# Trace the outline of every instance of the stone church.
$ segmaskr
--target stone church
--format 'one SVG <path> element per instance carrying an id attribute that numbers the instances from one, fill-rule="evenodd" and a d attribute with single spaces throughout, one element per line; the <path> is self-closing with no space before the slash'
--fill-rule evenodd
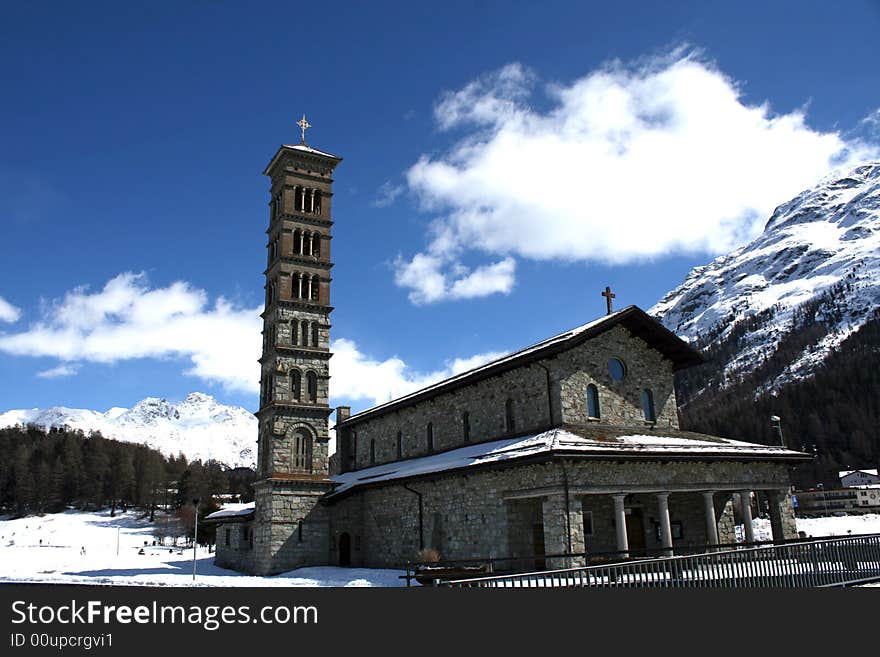
<path id="1" fill-rule="evenodd" d="M 789 466 L 810 458 L 799 452 L 683 431 L 679 428 L 673 379 L 675 371 L 703 362 L 701 354 L 634 305 L 612 312 L 610 290 L 606 290 L 608 315 L 408 395 L 353 415 L 348 407 L 336 408 L 337 454 L 329 455 L 330 313 L 332 198 L 333 173 L 341 158 L 306 145 L 304 116 L 301 144 L 281 145 L 263 172 L 270 180 L 263 343 L 255 504 L 244 509 L 219 511 L 208 518 L 218 524 L 216 564 L 257 574 L 270 574 L 308 565 L 401 567 L 431 548 L 444 560 L 497 560 L 497 569 L 557 567 L 583 563 L 585 554 L 616 558 L 660 554 L 733 542 L 735 513 L 751 542 L 752 502 L 770 515 L 774 539 L 794 538 L 795 528 L 789 488 Z"/>

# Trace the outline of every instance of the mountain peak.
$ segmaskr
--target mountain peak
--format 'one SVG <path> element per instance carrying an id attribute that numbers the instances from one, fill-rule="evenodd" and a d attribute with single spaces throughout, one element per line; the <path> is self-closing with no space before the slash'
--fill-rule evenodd
<path id="1" fill-rule="evenodd" d="M 98 431 L 106 437 L 126 442 L 143 443 L 168 455 L 185 454 L 188 459 L 215 460 L 233 467 L 253 467 L 255 463 L 254 447 L 257 439 L 257 420 L 251 412 L 241 407 L 223 405 L 212 396 L 199 392 L 192 392 L 180 403 L 169 402 L 166 398 L 148 397 L 137 402 L 131 409 L 114 407 L 103 413 L 91 410 L 57 407 L 0 412 L 0 427 L 18 424 L 35 424 L 46 428 L 66 426 L 86 432 Z"/>
<path id="2" fill-rule="evenodd" d="M 811 221 L 831 221 L 845 219 L 848 213 L 844 211 L 847 207 L 858 209 L 867 203 L 870 209 L 880 209 L 880 162 L 872 161 L 855 167 L 847 171 L 836 171 L 826 176 L 813 187 L 802 192 L 792 199 L 776 208 L 765 226 L 765 232 L 795 223 L 803 223 Z M 873 203 L 868 200 L 873 198 Z"/>

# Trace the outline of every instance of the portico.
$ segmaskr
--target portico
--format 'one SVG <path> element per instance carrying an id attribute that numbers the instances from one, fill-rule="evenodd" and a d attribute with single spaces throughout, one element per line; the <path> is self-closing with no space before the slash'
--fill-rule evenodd
<path id="1" fill-rule="evenodd" d="M 780 542 L 793 536 L 793 515 L 788 488 L 776 482 L 757 482 L 747 489 L 737 482 L 723 483 L 694 483 L 663 487 L 647 485 L 616 486 L 612 487 L 575 485 L 509 492 L 504 496 L 507 502 L 532 500 L 535 508 L 530 520 L 532 528 L 539 521 L 542 532 L 541 546 L 547 558 L 547 567 L 556 568 L 583 565 L 585 553 L 599 559 L 637 558 L 651 556 L 673 556 L 677 551 L 716 551 L 719 545 L 735 543 L 734 522 L 745 524 L 744 542 L 755 542 L 749 500 L 753 491 L 761 491 L 770 501 L 771 522 L 774 542 Z M 514 553 L 523 554 L 536 543 L 511 538 L 511 545 L 520 545 Z M 514 524 L 510 528 L 514 533 L 522 530 Z"/>

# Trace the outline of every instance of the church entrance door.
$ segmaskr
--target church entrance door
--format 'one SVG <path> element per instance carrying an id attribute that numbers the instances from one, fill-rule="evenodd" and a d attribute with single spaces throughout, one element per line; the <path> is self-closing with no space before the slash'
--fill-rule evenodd
<path id="1" fill-rule="evenodd" d="M 347 532 L 341 534 L 339 538 L 339 567 L 347 567 L 351 566 L 351 540 L 350 536 Z"/>
<path id="2" fill-rule="evenodd" d="M 641 553 L 646 549 L 644 523 L 642 509 L 638 508 L 632 508 L 626 516 L 627 536 L 628 546 L 631 552 L 631 556 L 636 557 L 645 556 Z"/>
<path id="3" fill-rule="evenodd" d="M 544 557 L 545 553 L 544 530 L 543 521 L 533 523 L 533 553 L 535 556 L 535 569 L 544 569 L 546 566 L 546 561 Z"/>

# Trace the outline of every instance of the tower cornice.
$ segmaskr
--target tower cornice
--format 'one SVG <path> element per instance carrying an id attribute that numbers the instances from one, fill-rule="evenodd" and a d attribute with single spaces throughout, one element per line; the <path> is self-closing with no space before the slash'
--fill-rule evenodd
<path id="1" fill-rule="evenodd" d="M 326 152 L 318 150 L 303 144 L 295 145 L 288 145 L 282 144 L 263 171 L 264 175 L 270 175 L 285 156 L 299 163 L 317 165 L 311 170 L 321 172 L 329 175 L 342 160 L 342 158 Z"/>

